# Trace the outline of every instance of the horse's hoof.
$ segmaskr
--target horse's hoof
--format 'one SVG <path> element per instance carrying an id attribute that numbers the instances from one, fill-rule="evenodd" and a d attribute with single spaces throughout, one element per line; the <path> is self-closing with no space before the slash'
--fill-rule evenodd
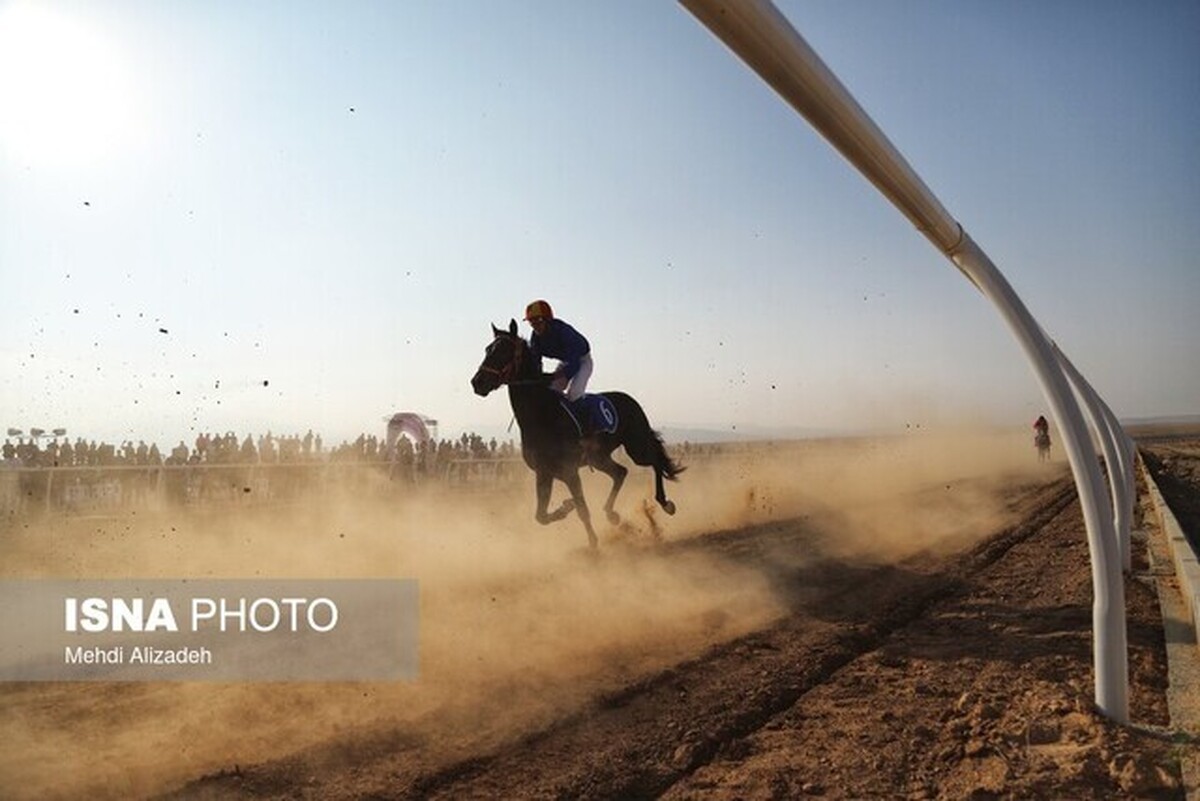
<path id="1" fill-rule="evenodd" d="M 676 511 L 676 506 L 672 500 L 664 500 L 661 505 L 666 514 L 670 515 L 674 515 Z"/>
<path id="2" fill-rule="evenodd" d="M 621 522 L 621 518 L 619 514 L 614 511 L 607 511 L 606 514 L 608 522 L 612 525 L 617 525 Z"/>

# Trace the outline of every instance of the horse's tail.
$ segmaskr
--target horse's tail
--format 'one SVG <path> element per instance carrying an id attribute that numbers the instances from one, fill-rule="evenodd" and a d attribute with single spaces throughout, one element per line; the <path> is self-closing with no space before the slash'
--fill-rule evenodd
<path id="1" fill-rule="evenodd" d="M 674 460 L 667 451 L 661 435 L 658 431 L 652 430 L 650 432 L 653 442 L 653 448 L 655 452 L 655 463 L 665 479 L 674 481 L 686 468 Z"/>
<path id="2" fill-rule="evenodd" d="M 655 468 L 665 479 L 674 480 L 686 469 L 670 457 L 659 431 L 652 429 L 643 409 L 635 399 L 623 392 L 609 392 L 605 393 L 616 405 L 621 421 L 619 425 L 621 443 L 629 456 L 636 464 Z"/>
<path id="3" fill-rule="evenodd" d="M 688 469 L 671 458 L 671 454 L 667 452 L 667 447 L 662 440 L 663 435 L 650 428 L 650 435 L 654 440 L 654 462 L 662 472 L 662 477 L 669 481 L 676 481 L 680 473 Z"/>

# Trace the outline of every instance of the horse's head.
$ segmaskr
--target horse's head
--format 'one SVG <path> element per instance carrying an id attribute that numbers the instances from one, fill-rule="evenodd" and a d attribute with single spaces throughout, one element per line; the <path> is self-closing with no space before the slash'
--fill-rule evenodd
<path id="1" fill-rule="evenodd" d="M 473 391 L 480 396 L 485 396 L 502 385 L 510 382 L 519 375 L 527 348 L 527 343 L 517 334 L 517 322 L 511 319 L 509 329 L 503 330 L 492 326 L 493 340 L 486 348 L 484 359 L 471 380 Z"/>

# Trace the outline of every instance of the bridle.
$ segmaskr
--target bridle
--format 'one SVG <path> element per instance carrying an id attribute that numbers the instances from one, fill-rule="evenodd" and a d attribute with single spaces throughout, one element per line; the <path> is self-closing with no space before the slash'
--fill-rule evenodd
<path id="1" fill-rule="evenodd" d="M 526 350 L 524 341 L 517 337 L 505 332 L 501 332 L 496 335 L 494 342 L 503 338 L 512 340 L 514 345 L 514 356 L 503 368 L 497 368 L 484 364 L 480 366 L 479 371 L 496 375 L 498 384 L 513 384 L 513 379 L 518 373 Z"/>

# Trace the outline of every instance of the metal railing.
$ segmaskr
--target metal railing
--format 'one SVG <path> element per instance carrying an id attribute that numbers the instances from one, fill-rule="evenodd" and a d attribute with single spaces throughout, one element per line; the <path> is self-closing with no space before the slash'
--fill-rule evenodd
<path id="1" fill-rule="evenodd" d="M 1093 623 L 1094 634 L 1095 702 L 1103 713 L 1120 722 L 1128 722 L 1128 667 L 1122 553 L 1128 558 L 1127 488 L 1133 486 L 1129 440 L 1099 397 L 1052 343 L 1003 275 L 941 203 L 824 62 L 769 0 L 680 0 L 681 4 L 784 98 L 888 199 L 992 302 L 1028 357 L 1061 434 L 1075 480 L 1087 529 L 1094 588 Z M 1075 392 L 1083 400 L 1109 461 L 1112 505 L 1102 504 L 1104 481 Z M 1114 523 L 1114 509 L 1124 532 Z"/>

